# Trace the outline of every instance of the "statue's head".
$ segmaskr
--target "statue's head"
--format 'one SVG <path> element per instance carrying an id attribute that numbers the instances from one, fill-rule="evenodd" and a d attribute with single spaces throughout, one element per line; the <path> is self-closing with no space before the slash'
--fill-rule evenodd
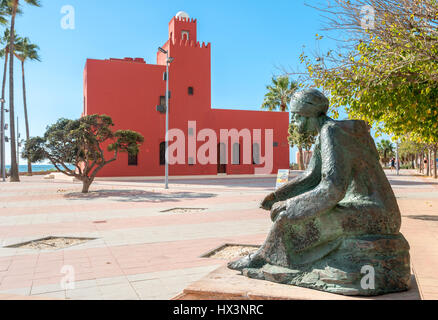
<path id="1" fill-rule="evenodd" d="M 325 116 L 329 107 L 329 101 L 323 93 L 315 89 L 305 89 L 307 90 L 300 91 L 294 94 L 290 104 L 292 121 L 300 133 L 313 132 L 317 131 L 317 128 L 319 124 L 319 118 Z"/>

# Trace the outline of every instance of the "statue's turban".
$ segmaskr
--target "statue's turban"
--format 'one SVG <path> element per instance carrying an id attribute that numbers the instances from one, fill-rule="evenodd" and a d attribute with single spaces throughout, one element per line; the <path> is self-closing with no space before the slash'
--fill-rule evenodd
<path id="1" fill-rule="evenodd" d="M 315 89 L 308 89 L 301 91 L 294 94 L 291 100 L 291 112 L 299 114 L 306 117 L 318 117 L 327 113 L 329 106 L 329 101 L 324 94 L 319 91 Z"/>

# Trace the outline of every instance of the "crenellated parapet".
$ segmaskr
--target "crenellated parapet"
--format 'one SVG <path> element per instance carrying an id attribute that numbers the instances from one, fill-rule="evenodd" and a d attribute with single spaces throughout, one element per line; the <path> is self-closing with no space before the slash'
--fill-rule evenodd
<path id="1" fill-rule="evenodd" d="M 178 41 L 173 42 L 173 46 L 186 47 L 201 48 L 206 49 L 210 49 L 211 47 L 211 43 L 208 43 L 196 41 L 184 39 L 181 39 Z"/>
<path id="2" fill-rule="evenodd" d="M 198 19 L 190 18 L 178 17 L 174 17 L 175 20 L 181 22 L 192 23 L 196 24 L 197 20 Z"/>

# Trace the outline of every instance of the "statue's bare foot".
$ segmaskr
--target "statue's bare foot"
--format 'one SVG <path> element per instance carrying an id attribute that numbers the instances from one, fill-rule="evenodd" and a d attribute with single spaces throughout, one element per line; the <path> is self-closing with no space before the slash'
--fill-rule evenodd
<path id="1" fill-rule="evenodd" d="M 238 260 L 228 263 L 228 268 L 235 270 L 241 271 L 244 269 L 251 268 L 255 268 L 262 267 L 265 263 L 265 261 L 256 254 L 251 254 L 249 255 L 244 257 Z"/>

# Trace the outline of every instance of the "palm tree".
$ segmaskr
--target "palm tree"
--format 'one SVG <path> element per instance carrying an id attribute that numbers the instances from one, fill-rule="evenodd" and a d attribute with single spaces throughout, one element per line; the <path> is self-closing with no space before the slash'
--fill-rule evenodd
<path id="1" fill-rule="evenodd" d="M 289 109 L 288 106 L 293 94 L 298 90 L 299 86 L 297 82 L 293 81 L 287 76 L 280 76 L 278 77 L 272 77 L 272 84 L 266 86 L 267 91 L 268 91 L 265 95 L 263 103 L 261 107 L 262 109 L 266 109 L 270 111 L 274 111 L 279 110 L 283 113 Z M 303 155 L 303 148 L 302 144 L 296 141 L 296 136 L 292 134 L 293 130 L 292 128 L 289 128 L 290 132 L 289 133 L 291 138 L 293 136 L 292 140 L 288 139 L 292 147 L 295 145 L 297 146 L 299 153 L 299 169 L 303 170 L 304 166 Z"/>
<path id="2" fill-rule="evenodd" d="M 0 58 L 4 58 L 5 59 L 3 76 L 2 87 L 1 97 L 2 105 L 4 105 L 5 93 L 6 82 L 7 70 L 7 66 L 9 59 L 9 52 L 10 32 L 8 28 L 7 29 L 6 28 L 2 37 L 0 37 L 0 43 L 1 47 L 0 52 Z M 20 45 L 22 39 L 16 35 L 15 36 L 15 46 Z M 16 52 L 14 55 L 17 56 Z"/>
<path id="3" fill-rule="evenodd" d="M 4 85 L 3 88 L 1 102 L 1 110 L 0 108 L 1 117 L 0 126 L 1 130 L 0 141 L 1 141 L 0 156 L 1 165 L 0 170 L 0 175 L 2 175 L 4 166 L 4 150 L 3 146 L 4 142 L 4 126 L 5 122 L 4 113 L 4 102 L 5 104 L 4 95 Z M 9 0 L 0 0 L 0 25 L 4 25 L 8 23 L 7 17 L 10 13 Z M 7 53 L 4 51 L 0 51 L 0 58 L 5 57 L 5 63 L 7 66 L 7 58 L 6 60 Z M 8 41 L 4 38 L 0 38 L 0 42 L 3 44 L 4 41 Z M 5 84 L 5 78 L 3 82 Z"/>
<path id="4" fill-rule="evenodd" d="M 9 0 L 8 3 L 12 11 L 11 18 L 9 50 L 9 103 L 10 107 L 9 111 L 10 119 L 11 152 L 11 173 L 10 182 L 20 182 L 17 163 L 16 150 L 15 124 L 14 103 L 14 59 L 15 47 L 14 49 L 15 41 L 15 21 L 16 17 L 19 7 L 19 0 Z M 22 0 L 26 3 L 35 6 L 40 6 L 39 0 Z"/>
<path id="5" fill-rule="evenodd" d="M 28 141 L 30 137 L 29 131 L 29 127 L 27 107 L 26 90 L 24 65 L 26 60 L 35 61 L 41 61 L 38 52 L 39 48 L 36 44 L 32 44 L 29 39 L 30 38 L 25 37 L 22 41 L 17 42 L 16 46 L 16 50 L 18 53 L 17 58 L 21 61 L 22 75 L 23 98 L 24 110 L 25 121 L 26 133 L 26 141 Z M 32 175 L 32 167 L 31 162 L 28 158 L 28 175 Z"/>
<path id="6" fill-rule="evenodd" d="M 388 140 L 382 139 L 381 141 L 377 143 L 377 149 L 381 158 L 381 160 L 383 163 L 387 163 L 389 161 L 389 157 L 392 157 L 394 153 L 394 146 L 392 142 Z"/>
<path id="7" fill-rule="evenodd" d="M 292 148 L 295 146 L 297 147 L 299 154 L 298 165 L 298 169 L 301 170 L 307 169 L 304 163 L 303 149 L 309 152 L 311 148 L 315 141 L 317 133 L 304 133 L 298 132 L 297 128 L 293 124 L 289 124 L 289 133 L 288 140 L 289 144 Z"/>
<path id="8" fill-rule="evenodd" d="M 274 111 L 279 110 L 283 112 L 288 111 L 288 105 L 292 96 L 297 90 L 299 86 L 295 81 L 291 81 L 288 76 L 282 76 L 278 77 L 272 77 L 272 84 L 265 87 L 268 91 L 265 95 L 264 101 L 261 108 L 266 109 L 270 111 Z"/>

